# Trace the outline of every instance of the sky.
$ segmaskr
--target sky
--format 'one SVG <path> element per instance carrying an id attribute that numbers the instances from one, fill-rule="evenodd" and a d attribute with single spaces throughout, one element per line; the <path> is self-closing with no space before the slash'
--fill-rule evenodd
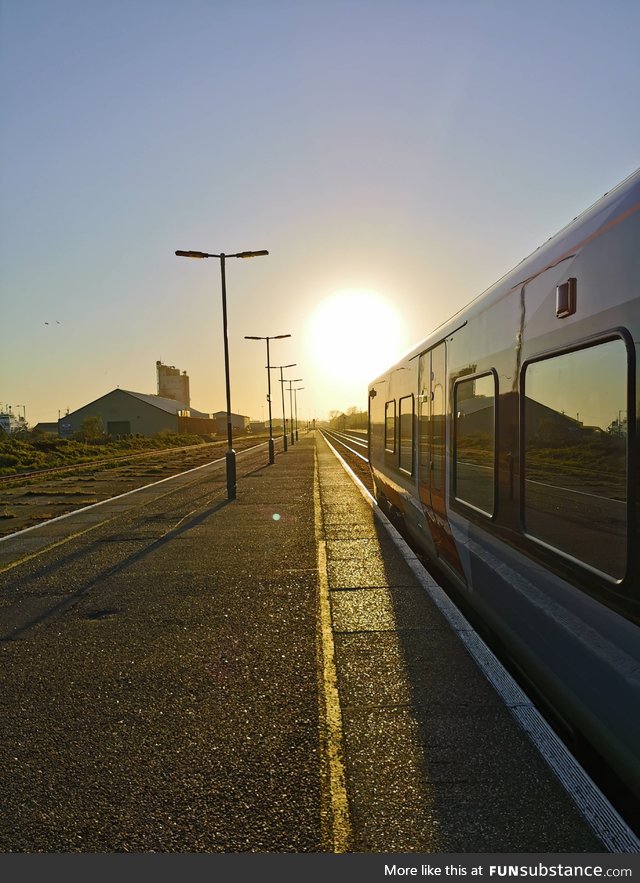
<path id="1" fill-rule="evenodd" d="M 353 406 L 366 409 L 366 383 L 640 165 L 640 2 L 634 0 L 163 0 L 0 0 L 0 408 L 9 405 L 32 425 L 80 407 L 117 388 L 155 394 L 157 359 L 189 373 L 192 407 L 206 412 L 226 410 L 220 260 L 198 261 L 175 257 L 176 248 L 214 253 L 267 249 L 269 256 L 226 262 L 232 411 L 258 419 L 266 418 L 266 346 L 243 337 L 292 334 L 270 344 L 272 365 L 296 364 L 282 373 L 297 389 L 298 420 L 320 419 Z M 280 415 L 279 370 L 272 371 L 274 416 Z"/>

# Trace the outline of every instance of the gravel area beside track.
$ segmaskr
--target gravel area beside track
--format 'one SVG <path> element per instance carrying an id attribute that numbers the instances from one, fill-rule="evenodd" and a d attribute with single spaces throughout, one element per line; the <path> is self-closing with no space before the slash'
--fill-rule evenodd
<path id="1" fill-rule="evenodd" d="M 226 439 L 201 446 L 148 452 L 147 456 L 136 456 L 125 462 L 121 460 L 98 464 L 78 464 L 77 469 L 29 476 L 3 476 L 0 488 L 0 538 L 67 513 L 102 501 L 224 457 L 227 446 Z M 238 452 L 266 442 L 266 435 L 234 438 L 234 449 Z"/>

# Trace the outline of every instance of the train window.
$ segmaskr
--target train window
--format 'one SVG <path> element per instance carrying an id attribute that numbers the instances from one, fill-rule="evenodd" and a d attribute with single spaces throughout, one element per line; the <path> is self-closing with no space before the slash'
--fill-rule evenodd
<path id="1" fill-rule="evenodd" d="M 627 355 L 625 343 L 618 339 L 530 363 L 524 369 L 524 487 L 523 497 L 525 530 L 529 536 L 616 579 L 624 577 L 627 553 Z"/>
<path id="2" fill-rule="evenodd" d="M 431 353 L 431 386 L 432 398 L 431 403 L 432 441 L 432 463 L 431 490 L 441 494 L 444 488 L 445 465 L 446 429 L 445 390 L 444 381 L 446 376 L 445 363 L 445 345 L 438 345 Z"/>
<path id="3" fill-rule="evenodd" d="M 412 395 L 399 399 L 399 464 L 401 469 L 411 474 L 413 473 L 413 452 L 414 398 Z"/>
<path id="4" fill-rule="evenodd" d="M 395 430 L 396 404 L 395 400 L 385 403 L 385 450 L 394 453 L 395 451 Z"/>
<path id="5" fill-rule="evenodd" d="M 495 506 L 495 409 L 496 383 L 494 374 L 460 380 L 455 387 L 455 430 L 454 491 L 456 499 L 469 505 L 489 515 L 493 515 Z"/>

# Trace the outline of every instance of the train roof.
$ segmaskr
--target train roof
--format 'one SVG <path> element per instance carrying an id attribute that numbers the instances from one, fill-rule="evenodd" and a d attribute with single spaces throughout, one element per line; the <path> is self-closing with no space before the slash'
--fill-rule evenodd
<path id="1" fill-rule="evenodd" d="M 491 306 L 514 290 L 520 288 L 543 272 L 578 252 L 597 235 L 624 218 L 640 209 L 640 167 L 570 222 L 491 286 L 473 299 L 464 307 L 435 329 L 425 338 L 409 350 L 401 361 L 414 357 L 449 335 L 468 319 Z"/>

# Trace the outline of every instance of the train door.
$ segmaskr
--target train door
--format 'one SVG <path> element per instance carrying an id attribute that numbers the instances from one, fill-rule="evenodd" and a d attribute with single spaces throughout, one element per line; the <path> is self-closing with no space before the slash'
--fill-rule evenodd
<path id="1" fill-rule="evenodd" d="M 419 363 L 418 432 L 418 482 L 420 499 L 423 505 L 436 549 L 439 556 L 461 573 L 462 569 L 455 546 L 446 511 L 446 343 L 442 342 L 431 350 L 421 355 Z"/>

